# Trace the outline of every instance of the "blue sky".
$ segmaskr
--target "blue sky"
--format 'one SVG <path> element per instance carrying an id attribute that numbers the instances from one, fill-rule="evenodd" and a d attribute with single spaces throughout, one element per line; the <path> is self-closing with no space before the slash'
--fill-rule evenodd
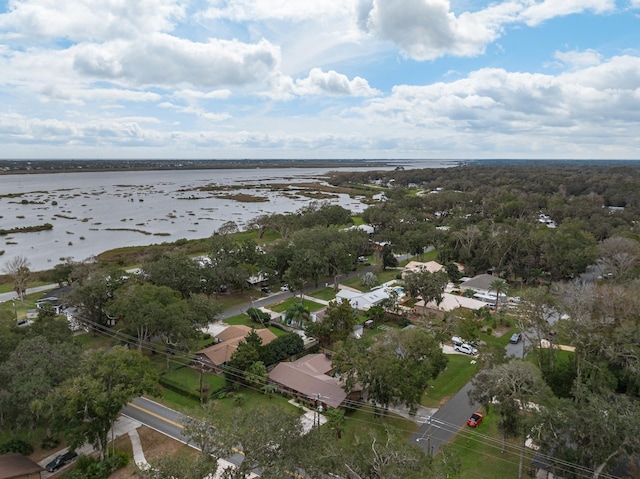
<path id="1" fill-rule="evenodd" d="M 0 158 L 428 158 L 445 159 L 512 158 L 640 159 L 640 0 L 275 0 L 0 0 Z"/>

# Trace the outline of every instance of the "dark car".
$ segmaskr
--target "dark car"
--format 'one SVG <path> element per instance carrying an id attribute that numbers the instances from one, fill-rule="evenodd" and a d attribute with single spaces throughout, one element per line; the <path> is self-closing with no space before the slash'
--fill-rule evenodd
<path id="1" fill-rule="evenodd" d="M 54 472 L 60 468 L 64 466 L 75 458 L 77 457 L 77 453 L 69 451 L 69 452 L 56 456 L 53 460 L 46 465 L 46 470 L 49 472 Z"/>
<path id="2" fill-rule="evenodd" d="M 515 333 L 511 336 L 510 341 L 511 344 L 516 344 L 520 342 L 522 338 L 522 337 L 521 333 Z"/>
<path id="3" fill-rule="evenodd" d="M 467 421 L 467 424 L 471 427 L 476 427 L 482 422 L 483 416 L 483 415 L 477 412 L 474 412 Z"/>
<path id="4" fill-rule="evenodd" d="M 266 294 L 270 294 L 271 293 L 271 289 L 268 287 L 263 287 L 262 286 L 261 291 Z"/>

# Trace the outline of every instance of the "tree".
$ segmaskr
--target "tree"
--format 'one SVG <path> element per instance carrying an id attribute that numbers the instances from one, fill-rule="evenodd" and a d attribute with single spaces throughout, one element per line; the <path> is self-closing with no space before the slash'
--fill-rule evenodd
<path id="1" fill-rule="evenodd" d="M 245 375 L 245 379 L 248 384 L 260 390 L 266 383 L 268 375 L 268 372 L 263 362 L 261 361 L 256 361 L 248 368 Z"/>
<path id="2" fill-rule="evenodd" d="M 88 328 L 93 331 L 101 330 L 109 324 L 109 318 L 106 310 L 107 306 L 113 298 L 115 291 L 124 285 L 129 280 L 125 272 L 119 269 L 98 269 L 97 265 L 88 263 L 79 263 L 74 267 L 72 288 L 65 300 L 76 310 L 75 317 Z"/>
<path id="3" fill-rule="evenodd" d="M 406 291 L 413 297 L 421 296 L 425 303 L 435 301 L 439 304 L 442 300 L 444 290 L 449 280 L 447 274 L 443 271 L 431 272 L 427 270 L 422 270 L 418 271 L 410 271 L 405 274 L 404 280 Z"/>
<path id="4" fill-rule="evenodd" d="M 354 479 L 443 479 L 456 476 L 459 469 L 459 464 L 447 451 L 438 456 L 442 460 L 437 462 L 428 456 L 418 447 L 407 443 L 406 439 L 402 433 L 388 427 L 380 431 L 362 435 L 356 435 L 353 446 L 347 450 L 343 446 L 340 450 L 334 442 L 324 443 L 321 449 L 325 463 L 324 471 L 329 471 L 342 477 L 346 477 Z"/>
<path id="5" fill-rule="evenodd" d="M 332 365 L 345 381 L 345 389 L 350 392 L 358 383 L 363 389 L 367 398 L 376 408 L 380 406 L 385 410 L 391 405 L 403 403 L 412 410 L 418 404 L 430 380 L 435 379 L 446 366 L 447 360 L 441 349 L 440 342 L 429 332 L 423 329 L 416 328 L 405 330 L 393 330 L 383 337 L 379 337 L 370 346 L 360 341 L 348 340 L 336 345 Z"/>
<path id="6" fill-rule="evenodd" d="M 278 337 L 269 343 L 260 347 L 260 360 L 264 362 L 265 365 L 269 366 L 283 360 L 287 359 L 300 353 L 304 350 L 304 342 L 300 335 L 293 333 L 288 333 Z"/>
<path id="7" fill-rule="evenodd" d="M 108 307 L 108 313 L 123 320 L 120 328 L 123 332 L 137 338 L 137 345 L 139 350 L 156 335 L 162 334 L 168 347 L 171 340 L 171 336 L 176 337 L 184 334 L 185 329 L 192 330 L 186 316 L 187 304 L 181 300 L 180 293 L 166 286 L 159 286 L 149 283 L 134 283 L 117 291 L 113 300 Z"/>
<path id="8" fill-rule="evenodd" d="M 501 296 L 506 295 L 507 289 L 508 291 L 508 286 L 507 282 L 501 279 L 496 279 L 491 282 L 490 286 L 489 291 L 495 291 L 496 295 L 496 314 L 499 308 Z"/>
<path id="9" fill-rule="evenodd" d="M 608 392 L 604 394 L 597 394 L 587 391 L 582 384 L 575 388 L 576 400 L 562 399 L 543 409 L 539 421 L 539 436 L 537 440 L 543 452 L 551 456 L 550 462 L 565 478 L 584 477 L 589 474 L 596 479 L 618 460 L 636 457 L 640 444 L 639 428 L 640 408 L 638 401 L 625 395 Z M 592 417 L 599 419 L 589 422 L 589 427 L 576 427 L 576 425 Z"/>
<path id="10" fill-rule="evenodd" d="M 190 421 L 185 428 L 185 435 L 202 449 L 203 453 L 212 454 L 216 457 L 228 457 L 237 452 L 243 452 L 243 461 L 236 467 L 230 467 L 222 471 L 224 479 L 245 479 L 253 470 L 260 470 L 260 477 L 264 479 L 281 479 L 289 476 L 291 472 L 304 468 L 307 456 L 313 455 L 310 439 L 305 436 L 298 416 L 276 407 L 251 406 L 223 412 L 213 407 L 206 408 L 204 420 Z"/>
<path id="11" fill-rule="evenodd" d="M 4 269 L 2 270 L 13 278 L 14 286 L 14 290 L 22 302 L 24 300 L 29 279 L 31 273 L 29 268 L 30 264 L 27 258 L 23 256 L 16 256 L 5 263 Z"/>
<path id="12" fill-rule="evenodd" d="M 640 258 L 640 244 L 637 240 L 616 236 L 612 236 L 599 245 L 600 261 L 605 271 L 612 274 L 613 278 L 617 281 L 623 281 L 631 278 Z"/>
<path id="13" fill-rule="evenodd" d="M 179 292 L 185 300 L 193 294 L 199 292 L 202 286 L 201 277 L 201 267 L 197 261 L 183 254 L 164 254 L 142 265 L 145 280 L 157 286 L 164 286 Z"/>
<path id="14" fill-rule="evenodd" d="M 2 413 L 2 422 L 6 421 L 11 428 L 17 428 L 36 425 L 37 415 L 27 406 L 34 400 L 44 397 L 53 389 L 67 378 L 73 376 L 77 370 L 81 352 L 81 348 L 69 340 L 65 341 L 52 341 L 42 336 L 36 336 L 21 341 L 6 360 L 0 364 L 0 382 L 3 386 L 4 393 L 0 393 L 0 409 Z"/>
<path id="15" fill-rule="evenodd" d="M 365 274 L 361 276 L 360 281 L 361 285 L 365 286 L 370 289 L 377 285 L 378 283 L 378 279 L 376 275 L 372 272 L 366 272 Z"/>
<path id="16" fill-rule="evenodd" d="M 270 322 L 270 314 L 259 309 L 259 308 L 252 307 L 247 309 L 246 313 L 250 318 L 252 322 L 256 322 L 260 324 L 264 327 L 268 326 Z"/>
<path id="17" fill-rule="evenodd" d="M 339 301 L 331 301 L 325 310 L 325 314 L 322 320 L 314 323 L 310 323 L 307 328 L 307 334 L 317 339 L 321 345 L 326 346 L 336 341 L 345 340 L 353 331 L 354 326 L 358 323 L 358 318 L 357 314 L 346 298 Z"/>
<path id="18" fill-rule="evenodd" d="M 296 327 L 304 329 L 311 319 L 311 315 L 308 309 L 304 305 L 303 301 L 294 301 L 287 310 L 285 314 L 285 321 L 289 324 L 296 326 Z"/>
<path id="19" fill-rule="evenodd" d="M 240 342 L 229 360 L 226 364 L 223 370 L 228 383 L 237 384 L 245 382 L 246 378 L 246 373 L 256 362 L 260 360 L 260 350 L 262 343 L 262 338 L 253 330 L 247 335 L 244 340 Z"/>
<path id="20" fill-rule="evenodd" d="M 99 452 L 102 461 L 107 449 L 108 435 L 120 413 L 122 407 L 135 397 L 147 393 L 157 393 L 158 375 L 148 359 L 138 352 L 121 347 L 114 347 L 108 352 L 100 350 L 90 351 L 82 363 L 78 374 L 68 379 L 46 396 L 42 402 L 34 404 L 36 409 L 49 418 L 52 428 L 64 434 L 72 451 L 86 442 L 91 443 Z"/>
<path id="21" fill-rule="evenodd" d="M 469 392 L 470 402 L 480 402 L 487 411 L 496 410 L 499 416 L 499 427 L 502 434 L 502 452 L 506 452 L 506 435 L 518 433 L 522 435 L 522 443 L 519 470 L 519 479 L 523 478 L 523 465 L 526 434 L 530 422 L 526 420 L 529 415 L 534 414 L 539 408 L 538 403 L 550 397 L 551 393 L 543 379 L 539 370 L 531 363 L 519 360 L 513 360 L 507 363 L 483 370 L 472 380 L 473 387 Z"/>

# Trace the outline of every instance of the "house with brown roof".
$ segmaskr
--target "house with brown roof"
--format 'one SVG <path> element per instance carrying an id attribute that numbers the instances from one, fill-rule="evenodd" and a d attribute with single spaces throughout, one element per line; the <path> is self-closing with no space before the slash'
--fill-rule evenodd
<path id="1" fill-rule="evenodd" d="M 343 389 L 341 380 L 332 374 L 333 370 L 331 359 L 324 354 L 310 354 L 292 362 L 281 362 L 269 373 L 268 377 L 279 389 L 304 402 L 315 404 L 318 399 L 326 410 L 327 406 L 335 408 L 345 407 L 352 401 L 359 401 L 362 392 L 359 388 L 349 393 Z"/>
<path id="2" fill-rule="evenodd" d="M 216 337 L 217 343 L 195 353 L 202 360 L 205 365 L 209 365 L 213 368 L 217 368 L 229 361 L 239 345 L 251 331 L 255 331 L 262 340 L 262 345 L 265 345 L 276 339 L 276 335 L 268 329 L 254 329 L 244 325 L 233 325 L 220 332 Z"/>
<path id="3" fill-rule="evenodd" d="M 8 454 L 0 455 L 0 479 L 40 479 L 41 475 L 40 472 L 45 469 L 27 457 L 19 453 Z"/>

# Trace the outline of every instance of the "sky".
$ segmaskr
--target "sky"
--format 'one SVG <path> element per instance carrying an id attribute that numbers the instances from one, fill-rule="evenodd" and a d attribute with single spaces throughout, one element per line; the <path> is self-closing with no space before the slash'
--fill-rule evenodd
<path id="1" fill-rule="evenodd" d="M 0 0 L 0 159 L 67 158 L 347 159 L 640 159 L 640 0 L 24 0 Z"/>

